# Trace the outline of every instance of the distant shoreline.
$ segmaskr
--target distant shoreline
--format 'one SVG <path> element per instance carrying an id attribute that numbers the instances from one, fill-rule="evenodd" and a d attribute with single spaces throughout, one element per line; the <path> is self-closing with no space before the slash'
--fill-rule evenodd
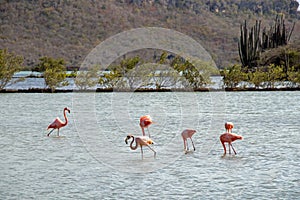
<path id="1" fill-rule="evenodd" d="M 186 88 L 180 89 L 137 89 L 133 90 L 106 88 L 88 89 L 84 90 L 72 89 L 57 89 L 53 92 L 50 90 L 52 89 L 44 88 L 31 88 L 29 89 L 6 89 L 0 90 L 0 93 L 70 93 L 74 93 L 79 92 L 77 93 L 94 92 L 99 93 L 104 92 L 108 93 L 115 92 L 218 92 L 222 91 L 231 92 L 240 92 L 255 91 L 259 92 L 270 91 L 300 91 L 300 88 L 265 88 L 261 89 L 253 88 L 234 88 L 216 89 L 210 88 L 188 89 L 184 89 Z"/>

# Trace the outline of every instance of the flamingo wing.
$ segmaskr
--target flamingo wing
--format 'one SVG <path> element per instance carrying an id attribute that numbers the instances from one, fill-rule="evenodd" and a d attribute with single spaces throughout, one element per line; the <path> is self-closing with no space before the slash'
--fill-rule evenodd
<path id="1" fill-rule="evenodd" d="M 63 126 L 63 122 L 57 117 L 47 128 L 48 129 L 52 128 L 57 129 L 62 127 Z"/>
<path id="2" fill-rule="evenodd" d="M 141 147 L 142 150 L 142 146 L 147 146 L 152 152 L 153 150 L 154 156 L 154 157 L 156 156 L 156 152 L 150 145 L 154 143 L 153 140 L 152 141 L 149 137 L 145 136 L 142 136 L 136 139 L 138 139 L 138 142 Z M 142 152 L 142 156 L 143 158 L 143 154 Z"/>
<path id="3" fill-rule="evenodd" d="M 139 143 L 142 145 L 148 146 L 150 144 L 154 144 L 153 140 L 151 139 L 147 136 L 139 136 L 141 137 L 137 137 L 139 138 L 141 142 Z"/>
<path id="4" fill-rule="evenodd" d="M 243 138 L 242 136 L 232 133 L 231 132 L 230 137 L 231 141 L 240 140 L 244 139 Z"/>
<path id="5" fill-rule="evenodd" d="M 226 154 L 226 148 L 224 142 L 225 144 L 225 142 L 229 144 L 229 154 L 230 152 L 230 146 L 231 146 L 235 154 L 236 154 L 236 152 L 231 143 L 234 142 L 234 141 L 239 139 L 243 139 L 243 137 L 239 135 L 232 133 L 227 132 L 225 133 L 220 136 L 220 140 L 223 146 L 224 150 L 224 154 Z"/>
<path id="6" fill-rule="evenodd" d="M 183 138 L 183 139 L 190 138 L 193 136 L 194 133 L 195 135 L 196 131 L 197 130 L 191 129 L 185 129 L 181 134 Z"/>

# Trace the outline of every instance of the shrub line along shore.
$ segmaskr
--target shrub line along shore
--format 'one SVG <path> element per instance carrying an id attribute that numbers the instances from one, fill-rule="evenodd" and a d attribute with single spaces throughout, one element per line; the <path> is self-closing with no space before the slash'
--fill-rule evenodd
<path id="1" fill-rule="evenodd" d="M 263 89 L 255 88 L 230 88 L 220 89 L 210 88 L 188 89 L 181 88 L 175 89 L 136 89 L 132 90 L 128 89 L 120 89 L 106 88 L 88 89 L 84 90 L 72 89 L 56 89 L 54 92 L 47 88 L 32 88 L 28 89 L 6 89 L 0 90 L 0 93 L 65 93 L 80 92 L 84 93 L 85 92 L 95 92 L 99 93 L 104 92 L 108 93 L 109 92 L 219 92 L 223 91 L 230 92 L 239 92 L 256 91 L 260 92 L 267 91 L 300 91 L 300 88 L 261 88 Z"/>

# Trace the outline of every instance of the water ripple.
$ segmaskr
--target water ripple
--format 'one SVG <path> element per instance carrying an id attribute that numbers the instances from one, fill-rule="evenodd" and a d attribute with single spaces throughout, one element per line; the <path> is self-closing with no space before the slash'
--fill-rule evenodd
<path id="1" fill-rule="evenodd" d="M 300 196 L 299 160 L 300 156 L 299 120 L 300 116 L 299 92 L 239 92 L 237 93 L 226 93 L 226 107 L 215 109 L 211 98 L 217 98 L 216 94 L 205 93 L 185 94 L 187 98 L 183 98 L 183 93 L 138 93 L 117 95 L 112 93 L 82 94 L 1 94 L 0 119 L 1 123 L 0 138 L 0 199 L 171 199 L 295 199 Z M 157 158 L 153 159 L 153 153 L 145 147 L 145 159 L 141 160 L 140 151 L 132 151 L 124 142 L 125 136 L 129 133 L 140 135 L 141 131 L 137 121 L 142 114 L 150 114 L 157 123 L 149 128 L 156 143 Z M 223 124 L 225 120 L 235 122 L 234 132 L 244 136 L 244 140 L 233 142 L 238 155 L 227 155 L 223 157 L 223 149 L 219 141 L 219 135 L 224 131 Z M 50 137 L 46 136 L 46 127 L 57 116 L 62 117 L 62 104 L 71 108 L 69 125 L 61 129 L 60 133 L 64 137 L 57 138 L 55 131 Z M 187 127 L 195 128 L 197 132 L 193 138 L 197 151 L 184 154 L 180 132 Z M 88 102 L 97 102 L 90 113 Z M 122 105 L 122 98 L 126 99 L 126 104 Z M 81 111 L 83 118 L 77 118 Z M 79 105 L 82 110 L 76 109 Z M 78 104 L 73 103 L 78 99 Z M 117 102 L 117 107 L 112 103 Z M 84 134 L 79 130 L 85 130 Z"/>

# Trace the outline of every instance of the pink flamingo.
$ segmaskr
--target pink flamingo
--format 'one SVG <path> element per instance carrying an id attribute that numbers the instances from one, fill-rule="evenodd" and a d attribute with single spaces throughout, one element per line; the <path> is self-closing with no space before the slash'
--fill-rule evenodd
<path id="1" fill-rule="evenodd" d="M 145 133 L 144 128 L 147 128 L 148 130 L 149 137 L 150 137 L 150 133 L 148 127 L 152 124 L 154 123 L 151 118 L 150 115 L 144 115 L 146 116 L 141 116 L 140 119 L 140 126 L 142 130 L 143 136 L 145 136 Z"/>
<path id="2" fill-rule="evenodd" d="M 232 145 L 232 142 L 239 139 L 243 139 L 243 137 L 239 135 L 232 133 L 232 130 L 234 126 L 232 122 L 226 122 L 225 125 L 226 133 L 225 133 L 220 136 L 220 140 L 223 146 L 224 150 L 224 156 L 226 153 L 226 147 L 224 143 L 227 142 L 229 146 L 229 154 L 231 154 L 230 147 L 232 148 L 235 154 L 236 154 L 236 152 Z"/>
<path id="3" fill-rule="evenodd" d="M 226 132 L 231 132 L 234 126 L 232 122 L 226 122 L 225 125 Z"/>
<path id="4" fill-rule="evenodd" d="M 148 146 L 154 153 L 154 157 L 156 156 L 156 152 L 150 145 L 154 143 L 149 137 L 145 136 L 136 136 L 136 137 L 130 134 L 126 137 L 125 142 L 127 145 L 128 143 L 127 141 L 131 139 L 132 137 L 132 140 L 130 144 L 130 148 L 133 150 L 136 150 L 138 147 L 139 145 L 141 148 L 141 152 L 142 158 L 143 160 L 143 151 L 142 147 L 144 146 Z M 133 142 L 135 141 L 135 146 L 133 146 Z"/>
<path id="5" fill-rule="evenodd" d="M 232 133 L 227 132 L 225 133 L 220 136 L 220 140 L 223 146 L 224 150 L 224 155 L 226 155 L 226 148 L 224 143 L 227 142 L 229 147 L 229 154 L 231 154 L 230 149 L 231 146 L 233 150 L 236 155 L 236 152 L 233 146 L 232 147 L 232 142 L 234 142 L 236 140 L 242 140 L 243 138 L 242 136 Z"/>
<path id="6" fill-rule="evenodd" d="M 197 133 L 196 132 L 196 130 L 190 129 L 186 129 L 181 133 L 183 139 L 184 145 L 184 149 L 186 154 L 187 153 L 189 149 L 188 146 L 187 138 L 190 138 L 191 141 L 195 152 L 195 148 L 192 138 L 193 134 Z"/>
<path id="7" fill-rule="evenodd" d="M 57 135 L 58 137 L 59 135 L 59 129 L 67 125 L 68 123 L 68 118 L 66 116 L 66 112 L 67 110 L 70 114 L 70 110 L 68 108 L 64 108 L 63 112 L 64 114 L 65 122 L 61 121 L 58 117 L 47 127 L 47 130 L 52 128 L 52 130 L 46 135 L 49 136 L 53 131 L 53 130 L 57 129 L 58 130 Z"/>

